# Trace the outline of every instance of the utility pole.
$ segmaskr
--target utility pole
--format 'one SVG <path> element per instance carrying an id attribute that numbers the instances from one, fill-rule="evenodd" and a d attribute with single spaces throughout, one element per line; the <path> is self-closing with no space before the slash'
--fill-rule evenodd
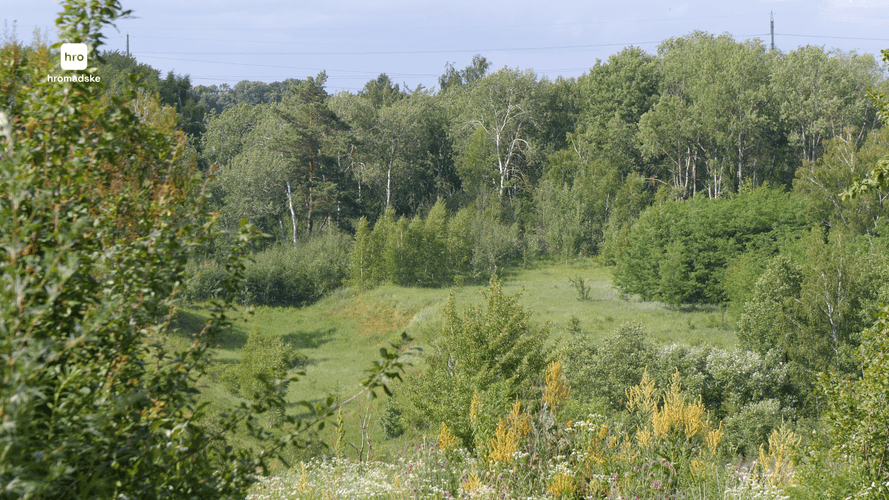
<path id="1" fill-rule="evenodd" d="M 127 33 L 126 38 L 126 49 L 127 57 L 131 56 L 130 55 L 129 44 L 129 36 Z M 772 45 L 774 46 L 774 42 Z"/>
<path id="2" fill-rule="evenodd" d="M 775 51 L 774 32 L 774 21 L 773 12 L 770 12 L 770 23 L 771 45 L 771 51 Z"/>

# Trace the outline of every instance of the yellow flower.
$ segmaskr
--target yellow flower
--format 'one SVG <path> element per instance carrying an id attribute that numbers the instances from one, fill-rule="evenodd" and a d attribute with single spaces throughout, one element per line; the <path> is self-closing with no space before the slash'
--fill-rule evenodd
<path id="1" fill-rule="evenodd" d="M 475 422 L 477 413 L 479 408 L 478 408 L 481 402 L 480 397 L 477 392 L 474 392 L 471 402 L 470 411 L 470 422 L 474 424 Z"/>
<path id="2" fill-rule="evenodd" d="M 530 418 L 526 413 L 522 411 L 521 402 L 517 399 L 513 405 L 510 413 L 508 416 L 508 423 L 511 429 L 515 432 L 516 436 L 521 437 L 526 435 L 531 431 Z"/>
<path id="3" fill-rule="evenodd" d="M 505 424 L 504 419 L 500 419 L 494 437 L 490 442 L 490 450 L 488 458 L 492 462 L 501 462 L 508 463 L 512 461 L 518 449 L 519 440 L 514 428 Z"/>
<path id="4" fill-rule="evenodd" d="M 656 391 L 655 384 L 649 375 L 646 368 L 643 373 L 642 379 L 638 385 L 633 387 L 626 391 L 627 403 L 627 407 L 628 411 L 632 412 L 638 409 L 650 414 L 656 409 L 657 401 L 654 395 Z"/>
<path id="5" fill-rule="evenodd" d="M 463 488 L 465 492 L 470 493 L 482 487 L 483 485 L 478 475 L 474 472 L 469 474 L 466 482 L 464 483 Z"/>
<path id="6" fill-rule="evenodd" d="M 573 477 L 565 471 L 561 471 L 552 478 L 548 484 L 548 492 L 556 498 L 572 498 L 576 492 L 577 486 Z"/>
<path id="7" fill-rule="evenodd" d="M 439 449 L 442 451 L 447 451 L 457 447 L 458 443 L 457 439 L 451 432 L 444 422 L 442 422 L 442 426 L 438 441 Z"/>
<path id="8" fill-rule="evenodd" d="M 552 362 L 547 368 L 546 373 L 546 383 L 543 395 L 543 400 L 550 409 L 553 414 L 557 413 L 559 409 L 567 399 L 570 393 L 570 387 L 565 380 L 562 374 L 562 366 L 560 360 Z"/>
<path id="9" fill-rule="evenodd" d="M 799 444 L 801 437 L 788 430 L 783 423 L 780 428 L 773 431 L 768 440 L 768 453 L 766 453 L 763 445 L 760 446 L 759 455 L 759 460 L 756 465 L 763 476 L 767 478 L 768 482 L 773 485 L 778 485 L 791 482 L 792 476 L 792 469 L 795 459 L 794 448 Z"/>
<path id="10" fill-rule="evenodd" d="M 722 423 L 720 422 L 719 428 L 708 431 L 706 439 L 706 443 L 710 451 L 710 453 L 715 455 L 717 447 L 721 440 L 724 435 L 724 431 L 722 427 Z"/>

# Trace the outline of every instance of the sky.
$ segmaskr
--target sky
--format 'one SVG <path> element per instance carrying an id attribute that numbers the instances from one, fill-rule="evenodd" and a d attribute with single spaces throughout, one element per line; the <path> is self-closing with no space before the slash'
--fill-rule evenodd
<path id="1" fill-rule="evenodd" d="M 635 0 L 601 1 L 455 0 L 431 2 L 412 0 L 327 0 L 323 1 L 261 0 L 154 0 L 122 1 L 123 8 L 133 10 L 132 18 L 117 21 L 117 30 L 108 28 L 105 49 L 126 51 L 129 34 L 129 50 L 138 60 L 162 71 L 189 75 L 193 85 L 234 84 L 242 80 L 271 82 L 316 75 L 324 69 L 328 74 L 328 92 L 356 92 L 381 73 L 410 88 L 435 88 L 448 62 L 462 70 L 476 53 L 486 57 L 494 70 L 504 67 L 527 69 L 550 79 L 580 76 L 596 63 L 632 44 L 654 54 L 660 42 L 699 30 L 715 34 L 729 33 L 737 40 L 757 38 L 770 45 L 770 13 L 774 15 L 775 48 L 785 52 L 807 45 L 872 54 L 889 47 L 889 0 L 785 0 L 691 1 Z M 51 0 L 0 0 L 0 17 L 11 30 L 14 20 L 17 38 L 29 42 L 36 28 L 55 41 L 54 21 L 61 4 Z"/>

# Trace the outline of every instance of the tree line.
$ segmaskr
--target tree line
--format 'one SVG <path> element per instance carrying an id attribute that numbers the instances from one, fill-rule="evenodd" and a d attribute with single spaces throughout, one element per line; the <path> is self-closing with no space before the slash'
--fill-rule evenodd
<path id="1" fill-rule="evenodd" d="M 325 74 L 267 84 L 245 81 L 232 86 L 188 86 L 188 78 L 169 74 L 164 81 L 151 69 L 145 78 L 165 103 L 176 106 L 180 128 L 191 133 L 205 170 L 213 168 L 218 207 L 229 224 L 246 216 L 281 242 L 291 242 L 329 225 L 353 233 L 361 216 L 372 223 L 391 207 L 400 217 L 426 213 L 441 198 L 451 212 L 494 196 L 505 208 L 505 222 L 516 222 L 548 252 L 596 254 L 659 193 L 667 199 L 724 198 L 748 186 L 772 185 L 792 188 L 799 169 L 819 162 L 837 141 L 844 141 L 850 151 L 858 151 L 880 123 L 866 89 L 885 87 L 884 72 L 872 56 L 808 46 L 787 52 L 769 51 L 760 40 L 737 41 L 730 36 L 695 32 L 663 42 L 654 55 L 632 46 L 599 62 L 579 78 L 541 78 L 532 71 L 505 67 L 494 71 L 490 62 L 479 55 L 462 71 L 448 64 L 437 89 L 406 88 L 382 74 L 356 93 L 327 93 Z M 117 52 L 107 65 L 130 71 L 147 69 Z"/>

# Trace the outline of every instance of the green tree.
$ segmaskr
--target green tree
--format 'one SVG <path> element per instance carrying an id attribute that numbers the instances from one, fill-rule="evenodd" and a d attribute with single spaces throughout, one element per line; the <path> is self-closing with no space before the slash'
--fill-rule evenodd
<path id="1" fill-rule="evenodd" d="M 299 199 L 305 223 L 306 233 L 311 236 L 317 219 L 328 219 L 336 213 L 341 203 L 340 192 L 343 186 L 345 170 L 339 165 L 343 146 L 343 134 L 349 127 L 327 105 L 328 95 L 324 89 L 326 74 L 322 72 L 315 78 L 311 77 L 292 88 L 292 93 L 273 109 L 282 126 L 270 142 L 269 149 L 281 153 L 288 166 L 282 183 L 286 188 L 288 204 L 291 213 L 295 213 L 294 197 Z"/>
<path id="2" fill-rule="evenodd" d="M 805 219 L 805 208 L 800 200 L 778 189 L 764 187 L 740 192 L 729 199 L 711 199 L 702 197 L 653 205 L 644 211 L 628 232 L 616 260 L 615 285 L 625 293 L 637 294 L 646 299 L 655 299 L 674 304 L 699 303 L 721 304 L 726 300 L 725 273 L 730 263 L 746 251 L 754 251 L 762 255 L 776 255 L 785 241 L 800 238 L 809 224 Z"/>
<path id="3" fill-rule="evenodd" d="M 873 190 L 854 199 L 843 201 L 843 193 L 852 186 L 856 178 L 864 177 L 889 150 L 889 129 L 883 128 L 869 134 L 859 150 L 859 139 L 853 129 L 845 129 L 831 139 L 821 140 L 818 147 L 823 150 L 816 161 L 803 161 L 802 166 L 795 171 L 794 190 L 808 200 L 810 216 L 825 226 L 853 234 L 876 235 L 879 231 L 879 223 L 886 218 L 888 207 L 886 201 L 889 194 L 885 189 Z"/>
<path id="4" fill-rule="evenodd" d="M 826 239 L 822 230 L 815 228 L 797 244 L 801 247 L 794 259 L 783 256 L 772 262 L 756 284 L 753 299 L 747 303 L 738 323 L 738 337 L 744 347 L 763 353 L 775 348 L 811 373 L 833 370 L 847 372 L 854 369 L 853 351 L 858 345 L 857 333 L 863 330 L 869 321 L 868 314 L 881 300 L 886 300 L 887 290 L 884 283 L 889 276 L 889 264 L 882 250 L 867 243 L 857 242 L 840 233 L 833 233 Z"/>
<path id="5" fill-rule="evenodd" d="M 874 325 L 863 333 L 861 346 L 858 351 L 860 378 L 853 380 L 847 377 L 836 376 L 823 379 L 822 386 L 829 400 L 825 416 L 832 432 L 833 440 L 831 458 L 849 464 L 851 471 L 855 471 L 855 492 L 848 492 L 858 498 L 884 498 L 889 492 L 889 405 L 886 396 L 889 392 L 889 307 L 883 306 Z M 824 464 L 814 464 L 816 468 Z"/>
<path id="6" fill-rule="evenodd" d="M 409 94 L 401 92 L 382 74 L 378 79 L 368 83 L 358 95 L 341 93 L 331 99 L 330 107 L 351 126 L 350 156 L 361 197 L 365 200 L 376 198 L 381 202 L 370 205 L 371 210 L 383 210 L 390 206 L 400 213 L 411 213 L 434 198 L 440 175 L 436 151 L 444 137 L 444 127 L 438 120 L 440 113 L 431 94 L 419 89 Z"/>
<path id="7" fill-rule="evenodd" d="M 531 313 L 518 304 L 519 294 L 504 295 L 501 280 L 492 279 L 488 288 L 482 294 L 485 300 L 484 305 L 467 307 L 461 314 L 458 310 L 452 293 L 443 312 L 445 322 L 440 332 L 432 340 L 432 351 L 427 360 L 427 370 L 411 378 L 407 391 L 416 411 L 428 423 L 434 426 L 444 422 L 467 447 L 471 447 L 473 438 L 469 415 L 473 394 L 490 390 L 507 391 L 506 400 L 512 400 L 520 391 L 527 391 L 540 380 L 549 358 L 549 352 L 545 345 L 548 333 L 545 329 L 533 325 L 530 320 Z"/>
<path id="8" fill-rule="evenodd" d="M 158 91 L 160 80 L 160 71 L 147 64 L 139 63 L 134 56 L 116 50 L 114 51 L 102 51 L 98 69 L 103 83 L 109 92 L 122 97 L 130 86 L 129 77 L 133 74 L 136 78 L 136 84 L 144 87 L 146 91 L 153 94 Z"/>
<path id="9" fill-rule="evenodd" d="M 269 150 L 267 143 L 258 142 L 234 157 L 230 163 L 218 169 L 212 183 L 215 193 L 219 195 L 221 221 L 228 227 L 235 227 L 239 221 L 246 218 L 265 231 L 274 234 L 280 234 L 281 242 L 290 241 L 294 246 L 297 242 L 297 232 L 296 228 L 298 217 L 295 211 L 291 211 L 293 195 L 288 192 L 286 182 L 289 166 L 281 154 Z M 272 117 L 266 117 L 267 122 L 272 121 Z"/>
<path id="10" fill-rule="evenodd" d="M 857 353 L 861 376 L 856 382 L 847 377 L 835 377 L 823 382 L 823 387 L 828 397 L 829 406 L 825 415 L 836 437 L 831 444 L 831 461 L 835 464 L 840 457 L 844 463 L 851 462 L 848 470 L 855 473 L 854 490 L 848 493 L 860 497 L 885 497 L 889 474 L 889 426 L 886 394 L 889 394 L 889 308 L 882 304 L 877 313 L 875 324 L 860 337 L 862 341 Z M 877 163 L 866 180 L 856 179 L 856 183 L 843 194 L 846 198 L 866 195 L 871 191 L 889 189 L 889 161 L 885 157 Z M 877 106 L 879 118 L 885 123 L 889 123 L 889 104 L 882 93 L 872 92 L 871 96 Z M 884 62 L 889 62 L 889 49 L 882 51 Z M 824 466 L 818 462 L 814 467 L 818 474 Z"/>
<path id="11" fill-rule="evenodd" d="M 875 86 L 879 78 L 879 68 L 871 55 L 844 53 L 838 50 L 828 51 L 821 47 L 807 45 L 786 53 L 779 54 L 771 71 L 771 86 L 780 107 L 781 120 L 789 127 L 788 141 L 796 151 L 797 161 L 817 162 L 823 152 L 824 142 L 834 137 L 843 136 L 852 141 L 854 150 L 860 147 L 874 123 L 874 110 L 867 97 L 866 90 Z M 855 136 L 845 136 L 846 129 L 857 129 Z"/>
<path id="12" fill-rule="evenodd" d="M 230 164 L 233 159 L 250 144 L 250 133 L 259 123 L 268 110 L 266 106 L 252 106 L 245 104 L 239 104 L 209 119 L 206 131 L 202 137 L 202 156 L 209 164 L 216 164 L 221 167 Z"/>
<path id="13" fill-rule="evenodd" d="M 502 199 L 506 190 L 515 191 L 515 184 L 526 182 L 530 167 L 529 156 L 535 146 L 531 141 L 534 129 L 541 117 L 539 89 L 536 75 L 530 71 L 522 71 L 505 68 L 478 81 L 460 96 L 457 104 L 459 115 L 455 123 L 455 135 L 462 137 L 461 141 L 465 143 L 479 130 L 483 131 L 492 152 L 493 164 L 487 167 L 496 173 L 498 198 Z"/>
<path id="14" fill-rule="evenodd" d="M 0 113 L 0 320 L 0 414 L 0 498 L 243 498 L 256 476 L 283 447 L 298 442 L 338 406 L 331 401 L 305 405 L 311 415 L 306 419 L 285 415 L 286 435 L 251 425 L 258 414 L 286 406 L 278 387 L 288 380 L 266 380 L 260 399 L 216 419 L 198 401 L 198 379 L 207 372 L 209 348 L 227 326 L 243 273 L 247 245 L 257 234 L 245 222 L 235 236 L 239 243 L 225 263 L 219 299 L 211 302 L 211 318 L 186 348 L 174 348 L 174 302 L 185 276 L 185 264 L 198 249 L 219 234 L 206 208 L 185 136 L 176 130 L 168 108 L 139 101 L 133 91 L 121 98 L 101 99 L 106 90 L 99 84 L 75 82 L 59 85 L 45 79 L 55 70 L 47 47 L 37 48 L 26 60 L 20 47 L 6 44 L 0 50 L 0 100 L 10 106 Z M 85 42 L 92 48 L 91 61 L 102 44 L 104 28 L 126 14 L 115 0 L 95 2 L 68 0 L 57 20 L 61 42 Z M 367 391 L 398 374 L 399 355 L 385 349 L 384 358 L 365 381 Z M 257 439 L 273 438 L 264 455 L 232 448 L 225 437 L 238 428 Z M 143 106 L 137 116 L 132 107 Z"/>
<path id="15" fill-rule="evenodd" d="M 594 401 L 601 398 L 609 408 L 621 410 L 625 408 L 627 389 L 639 383 L 645 370 L 654 363 L 656 351 L 648 339 L 642 326 L 637 323 L 624 323 L 619 326 L 613 334 L 606 337 L 600 346 L 591 345 L 587 340 L 576 341 L 565 350 L 566 369 L 572 389 L 572 396 L 581 402 Z"/>
<path id="16" fill-rule="evenodd" d="M 451 282 L 453 274 L 449 261 L 447 208 L 444 202 L 439 200 L 431 209 L 425 220 L 423 232 L 421 256 L 418 263 L 422 268 L 419 280 L 420 284 L 426 286 L 441 286 Z"/>
<path id="17" fill-rule="evenodd" d="M 471 63 L 463 70 L 456 70 L 451 62 L 446 64 L 445 73 L 439 77 L 439 88 L 441 92 L 446 92 L 447 90 L 473 84 L 486 76 L 491 64 L 487 59 L 482 56 L 477 54 L 473 58 Z"/>
<path id="18" fill-rule="evenodd" d="M 769 78 L 773 58 L 763 43 L 755 41 L 735 42 L 729 35 L 713 36 L 700 31 L 684 37 L 667 40 L 659 47 L 663 76 L 660 100 L 641 119 L 639 125 L 643 153 L 650 159 L 661 157 L 666 160 L 663 180 L 679 191 L 681 196 L 694 196 L 699 186 L 712 198 L 738 190 L 747 179 L 755 185 L 772 178 L 772 170 L 780 157 L 777 126 L 777 110 L 770 91 Z"/>
<path id="19" fill-rule="evenodd" d="M 379 266 L 381 258 L 380 249 L 376 247 L 373 233 L 366 218 L 361 217 L 356 228 L 355 239 L 350 256 L 349 280 L 351 285 L 364 289 L 371 288 L 381 281 Z"/>
<path id="20" fill-rule="evenodd" d="M 267 83 L 259 81 L 252 81 L 244 80 L 237 83 L 232 87 L 227 84 L 205 86 L 199 85 L 192 87 L 191 93 L 207 111 L 220 115 L 230 108 L 242 104 L 254 105 L 280 103 L 291 86 L 300 85 L 300 80 L 291 78 L 278 82 Z"/>
<path id="21" fill-rule="evenodd" d="M 612 165 L 621 178 L 645 165 L 636 139 L 640 119 L 659 99 L 661 74 L 656 58 L 635 47 L 629 47 L 611 56 L 604 62 L 598 60 L 588 73 L 577 79 L 577 129 L 570 136 L 572 148 L 582 160 L 601 159 Z"/>

